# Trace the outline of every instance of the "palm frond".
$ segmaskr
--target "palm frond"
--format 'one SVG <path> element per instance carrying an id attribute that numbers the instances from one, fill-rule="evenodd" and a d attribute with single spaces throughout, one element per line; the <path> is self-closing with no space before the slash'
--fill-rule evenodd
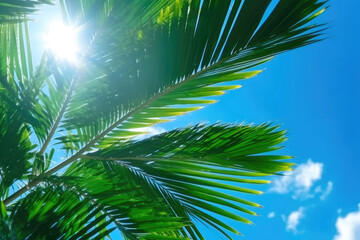
<path id="1" fill-rule="evenodd" d="M 33 190 L 29 194 L 14 205 L 6 207 L 11 214 L 7 216 L 5 222 L 9 226 L 8 231 L 8 239 L 40 239 L 102 239 L 110 233 L 115 228 L 106 229 L 110 222 L 104 214 L 100 217 L 95 217 L 102 210 L 99 206 L 91 203 L 91 199 L 81 195 L 77 192 L 70 189 L 65 189 L 61 187 L 47 186 L 38 187 Z M 2 232 L 2 237 L 6 237 L 6 232 Z M 105 221 L 101 224 L 97 224 L 101 221 Z"/>
<path id="2" fill-rule="evenodd" d="M 0 195 L 2 200 L 8 196 L 10 186 L 18 180 L 26 179 L 25 175 L 29 170 L 31 166 L 30 160 L 34 157 L 35 154 L 33 150 L 36 146 L 30 142 L 30 129 L 22 120 L 18 113 L 9 108 L 5 109 L 5 105 L 0 98 L 0 171 Z"/>
<path id="3" fill-rule="evenodd" d="M 0 51 L 1 71 L 8 74 L 5 79 L 2 79 L 2 84 L 4 84 L 6 79 L 7 84 L 12 85 L 13 89 L 19 91 L 24 90 L 25 86 L 30 79 L 30 77 L 33 72 L 31 49 L 30 45 L 28 44 L 30 40 L 29 35 L 27 23 L 16 23 L 12 24 L 8 24 L 0 25 L 0 45 L 1 53 Z"/>
<path id="4" fill-rule="evenodd" d="M 25 16 L 27 15 L 35 13 L 39 11 L 39 7 L 44 4 L 53 4 L 53 0 L 0 0 L 0 25 L 2 24 L 11 23 L 15 23 L 28 20 L 29 19 Z"/>
<path id="5" fill-rule="evenodd" d="M 31 167 L 31 159 L 35 156 L 34 149 L 36 146 L 30 140 L 30 128 L 25 119 L 30 114 L 24 108 L 20 107 L 16 90 L 16 84 L 12 84 L 4 73 L 2 63 L 0 63 L 0 195 L 2 200 L 7 197 L 9 193 L 9 189 L 16 181 L 29 178 L 26 175 Z"/>
<path id="6" fill-rule="evenodd" d="M 98 152 L 89 154 L 83 157 L 95 160 L 102 160 L 106 164 L 126 166 L 149 178 L 168 192 L 173 198 L 179 200 L 186 213 L 193 217 L 215 226 L 221 231 L 225 229 L 234 233 L 239 234 L 237 230 L 208 213 L 217 214 L 230 219 L 246 223 L 252 223 L 243 214 L 258 215 L 253 211 L 247 208 L 252 207 L 261 207 L 257 203 L 225 193 L 224 190 L 246 194 L 259 194 L 263 192 L 246 187 L 250 184 L 265 184 L 270 182 L 259 178 L 290 170 L 293 164 L 282 160 L 291 158 L 288 156 L 268 155 L 264 153 L 280 149 L 278 145 L 285 140 L 284 131 L 278 131 L 278 127 L 267 124 L 255 126 L 249 125 L 226 125 L 217 124 L 209 126 L 203 126 L 199 125 L 182 129 L 178 129 L 140 141 L 118 144 Z M 227 207 L 233 210 L 232 212 L 223 209 L 222 207 Z"/>
<path id="7" fill-rule="evenodd" d="M 42 83 L 42 87 L 39 92 L 37 98 L 38 100 L 32 112 L 38 121 L 33 126 L 39 140 L 43 145 L 42 149 L 40 150 L 41 154 L 45 150 L 57 129 L 67 105 L 67 102 L 73 89 L 73 71 L 70 71 L 71 68 L 65 63 L 58 62 L 51 54 L 44 54 L 43 60 L 38 67 L 39 74 L 34 77 L 35 80 Z M 67 71 L 64 71 L 65 67 Z"/>
<path id="8" fill-rule="evenodd" d="M 29 31 L 27 23 L 17 23 L 0 25 L 0 70 L 4 76 L 0 78 L 0 84 L 6 94 L 2 96 L 3 101 L 4 101 L 19 112 L 27 123 L 34 125 L 36 127 L 37 120 L 33 113 L 36 107 L 38 94 L 42 88 L 45 79 L 49 74 L 44 68 L 44 61 L 42 61 L 40 65 L 34 72 L 33 65 Z"/>
<path id="9" fill-rule="evenodd" d="M 256 4 L 252 1 L 194 1 L 168 2 L 168 6 L 158 10 L 156 19 L 153 15 L 143 18 L 144 14 L 139 14 L 139 19 L 131 21 L 141 23 L 127 25 L 126 15 L 132 4 L 114 2 L 103 23 L 102 27 L 88 47 L 88 51 L 84 58 L 90 69 L 78 82 L 78 89 L 71 100 L 62 126 L 73 134 L 59 139 L 67 146 L 71 142 L 77 142 L 79 147 L 71 146 L 76 150 L 93 147 L 96 142 L 100 148 L 131 138 L 135 133 L 131 129 L 147 126 L 164 121 L 164 117 L 177 116 L 200 108 L 205 105 L 216 101 L 200 98 L 221 95 L 226 90 L 237 88 L 238 86 L 228 85 L 230 81 L 248 78 L 256 75 L 259 71 L 243 72 L 271 59 L 277 54 L 318 41 L 322 31 L 321 25 L 307 25 L 310 21 L 322 12 L 325 1 L 309 0 L 297 1 L 280 1 L 268 17 L 265 13 L 272 1 L 260 1 Z M 155 10 L 167 1 L 152 1 Z M 135 8 L 134 12 L 147 9 L 144 3 Z M 70 7 L 67 12 L 79 12 L 80 6 L 74 10 Z M 131 13 L 129 19 L 136 18 Z M 226 83 L 220 87 L 215 84 Z M 283 18 L 292 20 L 284 22 Z M 97 141 L 104 138 L 101 142 Z"/>
<path id="10" fill-rule="evenodd" d="M 0 25 L 0 70 L 4 73 L 0 80 L 0 86 L 2 89 L 0 95 L 2 103 L 15 110 L 24 124 L 28 124 L 32 127 L 40 142 L 44 142 L 47 134 L 49 133 L 58 113 L 58 109 L 63 95 L 66 95 L 66 87 L 67 85 L 63 77 L 60 81 L 52 80 L 56 77 L 49 77 L 59 75 L 57 69 L 61 67 L 60 62 L 54 67 L 54 60 L 49 56 L 45 54 L 34 72 L 32 60 L 29 31 L 27 23 L 12 23 Z M 38 174 L 47 169 L 49 160 L 47 156 L 43 157 L 44 149 L 42 149 L 33 162 L 33 174 Z"/>
<path id="11" fill-rule="evenodd" d="M 126 168 L 118 164 L 103 164 L 98 161 L 92 161 L 85 160 L 74 163 L 62 177 L 49 177 L 46 181 L 73 189 L 92 200 L 92 203 L 101 207 L 103 215 L 107 216 L 112 223 L 116 226 L 127 239 L 160 239 L 168 237 L 171 239 L 188 239 L 184 228 L 192 223 L 185 215 L 177 215 L 174 209 L 177 205 L 169 205 L 164 198 L 163 193 L 154 185 L 141 175 L 131 169 Z"/>

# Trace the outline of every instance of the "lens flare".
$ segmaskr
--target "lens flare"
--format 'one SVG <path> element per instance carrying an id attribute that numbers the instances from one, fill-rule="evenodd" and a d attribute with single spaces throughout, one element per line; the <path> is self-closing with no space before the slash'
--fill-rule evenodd
<path id="1" fill-rule="evenodd" d="M 49 30 L 47 35 L 45 37 L 45 48 L 51 51 L 53 54 L 61 59 L 67 60 L 71 62 L 77 62 L 80 51 L 78 40 L 78 31 L 75 27 L 69 26 L 64 25 L 61 21 L 53 23 Z"/>

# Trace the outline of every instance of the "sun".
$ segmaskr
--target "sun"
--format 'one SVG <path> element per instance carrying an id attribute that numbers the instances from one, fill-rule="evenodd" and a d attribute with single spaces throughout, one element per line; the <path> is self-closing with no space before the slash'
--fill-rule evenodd
<path id="1" fill-rule="evenodd" d="M 64 25 L 60 20 L 50 25 L 49 30 L 45 37 L 45 48 L 50 51 L 56 56 L 67 61 L 74 62 L 78 61 L 78 57 L 80 53 L 80 49 L 78 41 L 78 34 L 79 30 L 75 27 L 69 26 Z"/>

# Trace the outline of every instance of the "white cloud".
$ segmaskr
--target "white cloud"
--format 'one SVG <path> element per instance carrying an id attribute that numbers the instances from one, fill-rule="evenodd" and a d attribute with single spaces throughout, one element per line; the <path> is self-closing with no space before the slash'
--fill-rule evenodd
<path id="1" fill-rule="evenodd" d="M 166 132 L 166 129 L 163 128 L 159 126 L 152 126 L 150 127 L 138 128 L 133 131 L 140 132 L 146 132 L 146 134 L 139 135 L 134 137 L 133 139 L 136 140 L 140 140 L 156 135 Z"/>
<path id="2" fill-rule="evenodd" d="M 338 217 L 336 222 L 337 234 L 334 238 L 334 240 L 359 240 L 360 238 L 360 203 L 359 205 L 359 210 L 355 212 L 351 212 L 349 213 L 344 217 Z"/>
<path id="3" fill-rule="evenodd" d="M 308 160 L 308 162 L 304 164 L 300 164 L 298 168 L 295 170 L 296 174 L 294 176 L 295 181 L 295 185 L 305 191 L 307 191 L 313 186 L 314 182 L 321 179 L 323 168 L 323 164 L 321 163 L 315 163 L 310 160 Z"/>
<path id="4" fill-rule="evenodd" d="M 306 163 L 300 164 L 295 170 L 280 178 L 278 178 L 274 181 L 270 191 L 276 192 L 282 194 L 292 192 L 294 198 L 305 198 L 312 197 L 312 194 L 310 194 L 310 191 L 315 182 L 321 179 L 323 170 L 323 163 L 314 162 L 309 159 Z M 322 192 L 321 188 L 316 190 Z"/>
<path id="5" fill-rule="evenodd" d="M 274 218 L 275 216 L 275 212 L 270 212 L 267 217 L 270 218 Z"/>
<path id="6" fill-rule="evenodd" d="M 330 180 L 327 185 L 327 187 L 325 191 L 322 191 L 322 194 L 320 195 L 320 199 L 324 201 L 326 198 L 331 192 L 333 188 L 333 184 Z"/>
<path id="7" fill-rule="evenodd" d="M 286 226 L 286 230 L 289 231 L 293 231 L 291 232 L 297 233 L 297 227 L 299 224 L 301 219 L 305 217 L 304 209 L 305 208 L 301 207 L 296 211 L 291 212 L 289 216 L 287 218 L 285 217 Z"/>

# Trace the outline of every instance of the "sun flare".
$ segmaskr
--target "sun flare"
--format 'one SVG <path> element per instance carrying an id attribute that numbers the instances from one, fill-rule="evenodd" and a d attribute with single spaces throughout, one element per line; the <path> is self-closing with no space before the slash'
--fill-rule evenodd
<path id="1" fill-rule="evenodd" d="M 45 47 L 61 59 L 67 60 L 71 62 L 75 62 L 78 60 L 78 56 L 80 52 L 80 49 L 78 41 L 78 31 L 75 27 L 69 26 L 64 25 L 61 21 L 52 24 L 45 38 Z"/>

